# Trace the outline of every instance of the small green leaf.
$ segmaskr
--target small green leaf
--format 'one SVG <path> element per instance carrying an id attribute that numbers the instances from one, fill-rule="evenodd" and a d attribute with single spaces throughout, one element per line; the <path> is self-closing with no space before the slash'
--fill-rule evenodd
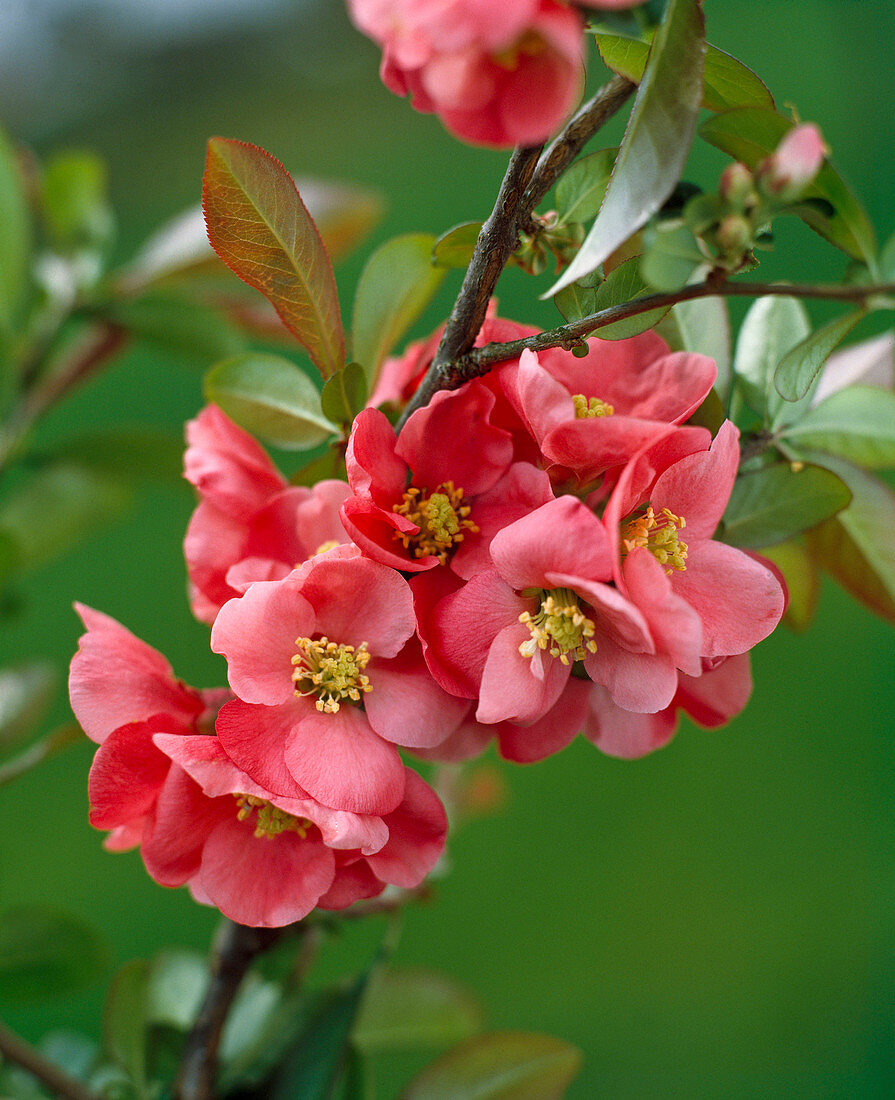
<path id="1" fill-rule="evenodd" d="M 559 1100 L 580 1071 L 582 1060 L 580 1051 L 564 1041 L 544 1034 L 516 1032 L 494 1032 L 468 1039 L 423 1069 L 410 1083 L 402 1095 L 402 1100 Z"/>
<path id="2" fill-rule="evenodd" d="M 234 1084 L 258 1084 L 268 1076 L 297 1035 L 303 1021 L 304 1002 L 302 997 L 290 992 L 285 993 L 273 982 L 262 980 L 251 973 L 241 987 L 223 1030 L 220 1051 L 222 1070 L 220 1082 L 221 1092 L 226 1094 Z"/>
<path id="3" fill-rule="evenodd" d="M 34 661 L 11 668 L 0 669 L 0 750 L 5 750 L 29 736 L 46 713 L 56 693 L 58 676 L 53 666 L 45 662 Z"/>
<path id="4" fill-rule="evenodd" d="M 47 1033 L 40 1041 L 39 1048 L 48 1059 L 78 1079 L 86 1080 L 96 1065 L 99 1053 L 97 1044 L 86 1036 L 79 1033 L 65 1030 L 58 1030 Z"/>
<path id="5" fill-rule="evenodd" d="M 774 109 L 774 101 L 768 89 L 758 76 L 734 57 L 708 44 L 705 62 L 702 106 L 713 111 L 722 111 L 740 107 L 753 106 Z M 649 52 L 649 42 L 606 34 L 596 34 L 596 41 L 601 57 L 608 68 L 638 84 L 642 78 Z"/>
<path id="6" fill-rule="evenodd" d="M 286 449 L 309 450 L 337 433 L 337 429 L 322 413 L 319 393 L 310 378 L 290 361 L 278 356 L 260 353 L 248 353 L 220 362 L 205 375 L 204 391 L 207 400 L 218 405 L 240 425 L 270 443 Z"/>
<path id="7" fill-rule="evenodd" d="M 114 303 L 105 309 L 104 316 L 127 329 L 137 339 L 146 341 L 194 362 L 203 369 L 216 360 L 243 352 L 247 342 L 221 312 L 209 306 L 162 292 L 154 292 L 133 300 Z"/>
<path id="8" fill-rule="evenodd" d="M 10 331 L 29 284 L 28 270 L 31 245 L 31 226 L 24 186 L 15 149 L 2 129 L 0 129 L 0 336 Z"/>
<path id="9" fill-rule="evenodd" d="M 735 379 L 750 407 L 769 422 L 781 406 L 782 400 L 773 387 L 774 372 L 787 353 L 807 337 L 811 330 L 808 315 L 800 301 L 787 297 L 767 296 L 756 300 L 747 313 L 742 324 L 737 342 L 733 367 Z"/>
<path id="10" fill-rule="evenodd" d="M 146 1016 L 151 964 L 144 960 L 134 960 L 124 965 L 116 974 L 108 990 L 103 1018 L 103 1044 L 106 1055 L 128 1073 L 139 1098 L 146 1097 L 148 1022 Z"/>
<path id="11" fill-rule="evenodd" d="M 0 915 L 0 995 L 3 999 L 17 1001 L 35 997 L 58 997 L 95 982 L 108 965 L 108 947 L 98 932 L 78 918 L 43 906 L 28 906 L 8 910 Z"/>
<path id="12" fill-rule="evenodd" d="M 876 245 L 874 231 L 862 207 L 831 163 L 826 161 L 814 182 L 805 192 L 806 198 L 819 198 L 830 204 L 833 213 L 826 213 L 810 203 L 799 208 L 799 217 L 833 244 L 857 259 L 863 260 L 873 266 L 876 258 Z M 714 116 L 702 124 L 699 134 L 708 142 L 753 169 L 776 149 L 782 139 L 793 127 L 794 123 L 773 111 L 754 107 L 744 107 Z"/>
<path id="13" fill-rule="evenodd" d="M 608 276 L 596 289 L 594 304 L 597 312 L 628 302 L 652 293 L 652 288 L 647 286 L 640 272 L 640 257 L 633 257 L 612 270 Z M 670 306 L 648 311 L 594 330 L 594 334 L 601 339 L 614 340 L 625 339 L 650 329 L 667 313 Z"/>
<path id="14" fill-rule="evenodd" d="M 270 1093 L 271 1100 L 329 1100 L 332 1089 L 344 1067 L 350 1052 L 349 1043 L 352 1030 L 369 977 L 365 974 L 344 991 L 323 997 L 320 1008 L 283 1062 Z"/>
<path id="15" fill-rule="evenodd" d="M 802 540 L 790 540 L 762 550 L 762 556 L 770 560 L 783 574 L 788 592 L 788 601 L 783 621 L 793 631 L 802 632 L 810 626 L 814 616 L 819 592 L 819 580 L 817 570 Z"/>
<path id="16" fill-rule="evenodd" d="M 371 980 L 352 1034 L 352 1042 L 366 1054 L 395 1050 L 407 1050 L 452 1044 L 480 1030 L 483 1014 L 481 1006 L 467 989 L 441 973 L 428 970 L 390 969 L 381 971 Z"/>
<path id="17" fill-rule="evenodd" d="M 95 533 L 96 529 L 117 517 L 128 505 L 131 498 L 127 488 L 119 479 L 71 462 L 59 462 L 36 471 L 13 492 L 0 507 L 0 529 L 14 540 L 22 567 L 33 568 L 67 550 L 73 544 Z"/>
<path id="18" fill-rule="evenodd" d="M 864 316 L 864 310 L 858 310 L 844 315 L 817 329 L 789 351 L 778 365 L 774 375 L 774 385 L 777 392 L 786 402 L 797 402 L 808 395 L 817 379 L 824 364 L 832 352 Z M 786 417 L 787 411 L 783 408 L 775 421 L 775 427 Z"/>
<path id="19" fill-rule="evenodd" d="M 209 982 L 209 974 L 205 958 L 198 953 L 182 949 L 173 949 L 161 953 L 152 960 L 146 987 L 145 1017 L 148 1024 L 163 1025 L 183 1031 L 190 1027 L 199 1009 Z"/>
<path id="20" fill-rule="evenodd" d="M 724 514 L 722 536 L 725 542 L 738 547 L 759 548 L 783 542 L 835 515 L 849 504 L 851 493 L 842 480 L 829 470 L 813 465 L 780 463 L 738 476 Z"/>
<path id="21" fill-rule="evenodd" d="M 731 380 L 731 326 L 726 300 L 719 297 L 709 297 L 678 303 L 673 309 L 671 314 L 677 324 L 683 350 L 704 354 L 715 361 L 718 371 L 718 377 L 714 387 L 722 399 L 726 400 Z"/>
<path id="22" fill-rule="evenodd" d="M 343 451 L 339 446 L 331 446 L 321 455 L 302 467 L 291 476 L 290 481 L 291 485 L 299 485 L 311 487 L 321 480 L 330 479 L 346 480 L 346 470 Z"/>
<path id="23" fill-rule="evenodd" d="M 855 597 L 881 616 L 895 622 L 895 539 L 891 536 L 895 528 L 895 493 L 882 481 L 847 462 L 818 456 L 817 460 L 825 462 L 848 486 L 852 493 L 852 501 L 848 508 L 808 534 L 808 545 L 815 560 Z"/>
<path id="24" fill-rule="evenodd" d="M 795 424 L 786 429 L 784 438 L 795 440 L 798 446 L 834 454 L 864 467 L 883 468 L 895 465 L 895 393 L 874 387 L 864 386 L 851 386 L 834 393 L 808 412 Z"/>
<path id="25" fill-rule="evenodd" d="M 275 158 L 257 146 L 221 138 L 213 138 L 208 142 L 203 191 L 203 202 L 211 245 L 222 259 L 239 277 L 262 293 L 274 306 L 283 321 L 305 348 L 325 379 L 345 364 L 344 337 L 333 270 L 318 231 L 298 193 L 292 178 Z"/>
<path id="26" fill-rule="evenodd" d="M 474 249 L 482 228 L 482 222 L 467 222 L 455 226 L 436 239 L 432 252 L 432 263 L 440 267 L 465 269 L 471 261 Z"/>
<path id="27" fill-rule="evenodd" d="M 640 261 L 640 272 L 647 285 L 656 291 L 669 293 L 675 292 L 685 286 L 697 268 L 706 261 L 699 249 L 695 237 L 686 226 L 659 222 L 644 233 L 644 252 Z"/>
<path id="28" fill-rule="evenodd" d="M 554 302 L 560 313 L 567 322 L 572 322 L 594 313 L 596 309 L 596 288 L 592 286 L 584 286 L 580 283 L 575 282 L 559 291 L 554 297 Z"/>
<path id="29" fill-rule="evenodd" d="M 330 421 L 340 424 L 351 424 L 357 414 L 364 408 L 368 394 L 367 380 L 362 366 L 356 362 L 351 362 L 329 379 L 324 385 L 321 395 L 321 405 L 323 413 Z"/>
<path id="30" fill-rule="evenodd" d="M 555 201 L 561 224 L 589 221 L 597 215 L 603 200 L 618 152 L 618 147 L 598 151 L 575 160 L 559 179 L 555 192 Z"/>
<path id="31" fill-rule="evenodd" d="M 702 78 L 705 52 L 703 12 L 699 0 L 669 0 L 664 21 L 656 34 L 603 204 L 584 243 L 565 273 L 543 297 L 548 297 L 596 268 L 655 214 L 673 191 L 680 178 L 694 136 L 702 95 Z"/>
<path id="32" fill-rule="evenodd" d="M 882 282 L 886 283 L 895 281 L 895 233 L 887 241 L 881 252 L 879 263 L 879 277 Z"/>
<path id="33" fill-rule="evenodd" d="M 426 307 L 440 286 L 446 273 L 446 268 L 433 266 L 432 256 L 435 239 L 431 234 L 409 234 L 389 240 L 374 252 L 365 266 L 359 281 L 354 304 L 352 345 L 354 358 L 362 364 L 371 386 L 375 380 L 383 360 Z"/>
<path id="34" fill-rule="evenodd" d="M 43 214 L 51 236 L 59 248 L 65 251 L 74 251 L 85 248 L 105 249 L 114 235 L 114 217 L 109 203 L 107 181 L 107 170 L 103 161 L 93 153 L 79 150 L 58 153 L 51 157 L 45 165 L 41 197 Z"/>

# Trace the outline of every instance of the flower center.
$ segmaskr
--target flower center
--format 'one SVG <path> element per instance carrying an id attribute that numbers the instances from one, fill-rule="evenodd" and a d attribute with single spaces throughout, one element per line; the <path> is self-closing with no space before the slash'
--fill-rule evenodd
<path id="1" fill-rule="evenodd" d="M 508 71 L 514 71 L 519 65 L 521 58 L 527 56 L 537 56 L 543 53 L 545 49 L 544 39 L 534 31 L 529 30 L 524 32 L 516 42 L 501 52 L 491 55 L 495 64 Z"/>
<path id="2" fill-rule="evenodd" d="M 676 516 L 666 508 L 657 516 L 652 507 L 648 506 L 645 512 L 629 519 L 622 529 L 622 558 L 636 548 L 643 547 L 649 550 L 661 565 L 671 567 L 666 569 L 666 574 L 671 575 L 673 570 L 682 571 L 686 570 L 687 544 L 678 538 L 678 532 L 687 525 L 683 516 Z"/>
<path id="3" fill-rule="evenodd" d="M 249 795 L 236 793 L 234 796 L 239 807 L 237 816 L 240 821 L 246 820 L 255 815 L 254 837 L 271 839 L 286 831 L 296 832 L 303 840 L 312 824 L 308 819 L 296 817 L 262 799 Z"/>
<path id="4" fill-rule="evenodd" d="M 576 418 L 590 418 L 610 416 L 614 414 L 614 407 L 595 397 L 588 398 L 581 394 L 576 394 L 572 397 Z"/>
<path id="5" fill-rule="evenodd" d="M 533 657 L 537 649 L 546 650 L 554 657 L 558 657 L 566 665 L 570 664 L 569 655 L 576 661 L 584 660 L 586 650 L 594 653 L 598 649 L 593 639 L 595 628 L 594 623 L 582 613 L 577 595 L 569 589 L 559 588 L 551 591 L 540 589 L 535 593 L 541 597 L 540 610 L 533 616 L 528 612 L 523 612 L 519 617 L 519 621 L 527 625 L 532 637 L 519 645 L 519 652 L 525 657 Z"/>
<path id="6" fill-rule="evenodd" d="M 325 637 L 315 640 L 301 637 L 296 640 L 297 652 L 292 658 L 293 669 L 292 678 L 295 685 L 295 694 L 299 696 L 317 695 L 315 706 L 318 711 L 329 713 L 337 713 L 343 700 L 359 703 L 362 694 L 372 690 L 368 676 L 362 673 L 371 658 L 365 641 L 357 648 L 332 642 Z"/>
<path id="7" fill-rule="evenodd" d="M 312 556 L 317 556 L 327 552 L 341 545 L 337 540 L 333 539 L 324 542 L 313 552 Z"/>
<path id="8" fill-rule="evenodd" d="M 440 485 L 436 491 L 428 495 L 425 489 L 410 487 L 403 495 L 401 503 L 393 506 L 394 511 L 404 516 L 420 528 L 418 534 L 395 533 L 395 537 L 401 540 L 406 549 L 410 549 L 416 559 L 434 555 L 442 564 L 446 563 L 456 544 L 462 542 L 466 533 L 477 533 L 480 528 L 468 517 L 471 510 L 469 505 L 463 503 L 463 489 L 454 487 L 453 482 L 449 481 Z"/>

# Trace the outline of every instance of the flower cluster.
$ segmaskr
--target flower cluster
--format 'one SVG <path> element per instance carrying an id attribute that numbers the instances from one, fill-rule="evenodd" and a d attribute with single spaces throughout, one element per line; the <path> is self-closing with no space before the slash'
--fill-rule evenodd
<path id="1" fill-rule="evenodd" d="M 437 114 L 448 130 L 463 141 L 494 147 L 534 144 L 545 140 L 569 114 L 581 90 L 584 72 L 584 22 L 578 10 L 562 0 L 479 0 L 474 4 L 454 0 L 349 0 L 349 11 L 357 27 L 383 47 L 381 75 L 386 86 L 398 95 L 410 95 L 414 109 Z M 632 7 L 641 0 L 580 0 L 579 8 L 618 9 Z"/>
<path id="2" fill-rule="evenodd" d="M 184 541 L 193 611 L 211 626 L 211 647 L 227 659 L 229 691 L 198 692 L 176 681 L 164 658 L 109 618 L 82 607 L 87 632 L 71 667 L 71 703 L 86 733 L 100 744 L 90 778 L 91 819 L 115 850 L 139 844 L 148 871 L 162 885 L 188 885 L 195 898 L 248 925 L 279 925 L 300 919 L 315 907 L 336 909 L 395 886 L 415 887 L 432 868 L 443 848 L 447 818 L 435 792 L 402 760 L 401 748 L 433 761 L 469 758 L 495 739 L 504 758 L 531 762 L 559 750 L 581 732 L 608 754 L 634 758 L 668 742 L 681 709 L 706 726 L 719 725 L 743 708 L 750 691 L 748 650 L 773 630 L 783 611 L 784 592 L 771 566 L 712 538 L 732 488 L 739 457 L 737 430 L 727 421 L 716 434 L 684 423 L 705 399 L 715 380 L 715 364 L 701 355 L 670 352 L 655 333 L 622 342 L 590 341 L 582 359 L 559 349 L 524 354 L 454 392 L 440 392 L 397 432 L 381 409 L 370 406 L 357 416 L 345 449 L 347 480 L 290 488 L 255 441 L 212 406 L 187 429 L 186 474 L 201 496 Z M 375 399 L 393 405 L 406 400 L 434 346 L 430 340 L 386 364 Z M 527 335 L 530 329 L 489 316 L 479 342 Z"/>

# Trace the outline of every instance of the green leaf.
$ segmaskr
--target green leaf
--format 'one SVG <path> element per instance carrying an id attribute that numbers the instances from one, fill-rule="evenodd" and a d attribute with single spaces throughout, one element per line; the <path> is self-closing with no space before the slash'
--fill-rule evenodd
<path id="1" fill-rule="evenodd" d="M 179 437 L 156 429 L 135 426 L 127 428 L 114 428 L 102 429 L 55 444 L 47 452 L 39 452 L 36 457 L 41 461 L 65 461 L 128 479 L 141 479 L 166 481 L 182 486 L 183 442 Z"/>
<path id="2" fill-rule="evenodd" d="M 153 958 L 147 981 L 145 1007 L 145 1017 L 147 1024 L 162 1025 L 185 1031 L 191 1026 L 201 1004 L 209 982 L 209 974 L 205 958 L 198 953 L 182 949 L 173 949 L 161 953 Z"/>
<path id="3" fill-rule="evenodd" d="M 832 215 L 810 204 L 799 207 L 799 216 L 812 228 L 833 244 L 855 258 L 875 266 L 876 246 L 874 231 L 862 207 L 831 163 L 826 161 L 812 185 L 805 191 L 805 198 L 820 198 L 832 207 Z M 707 141 L 752 169 L 775 150 L 784 136 L 793 128 L 794 123 L 773 111 L 754 107 L 746 107 L 722 113 L 707 120 L 700 128 L 700 135 Z"/>
<path id="4" fill-rule="evenodd" d="M 708 45 L 705 60 L 702 106 L 715 112 L 740 107 L 752 106 L 774 109 L 774 102 L 771 93 L 757 75 L 735 58 L 714 46 Z M 636 83 L 640 83 L 648 57 L 649 42 L 606 34 L 596 34 L 596 41 L 601 57 L 609 69 Z"/>
<path id="5" fill-rule="evenodd" d="M 759 548 L 780 543 L 822 522 L 839 512 L 849 504 L 851 493 L 842 480 L 829 470 L 810 464 L 778 463 L 738 476 L 724 515 L 722 533 L 723 541 L 738 547 Z"/>
<path id="6" fill-rule="evenodd" d="M 407 1050 L 452 1044 L 480 1030 L 483 1016 L 482 1008 L 472 994 L 463 986 L 437 971 L 409 969 L 381 970 L 371 981 L 352 1033 L 353 1044 L 366 1054 L 398 1050 Z"/>
<path id="7" fill-rule="evenodd" d="M 237 354 L 245 350 L 246 340 L 220 311 L 201 303 L 161 292 L 154 292 L 133 300 L 113 303 L 104 310 L 104 316 L 124 327 L 138 340 L 144 340 L 196 363 L 203 368 L 223 357 Z"/>
<path id="8" fill-rule="evenodd" d="M 731 380 L 731 329 L 726 300 L 719 297 L 708 297 L 679 303 L 673 307 L 671 314 L 677 324 L 683 350 L 704 354 L 715 361 L 718 371 L 718 377 L 714 387 L 722 399 L 726 400 Z"/>
<path id="9" fill-rule="evenodd" d="M 673 191 L 681 176 L 693 138 L 701 101 L 704 54 L 704 24 L 700 0 L 669 0 L 664 21 L 656 34 L 602 207 L 578 254 L 558 282 L 544 296 L 548 297 L 596 268 L 655 214 Z"/>
<path id="10" fill-rule="evenodd" d="M 86 1036 L 76 1032 L 65 1030 L 58 1030 L 47 1033 L 40 1041 L 39 1048 L 47 1058 L 73 1076 L 85 1081 L 97 1063 L 99 1051 L 96 1043 Z"/>
<path id="11" fill-rule="evenodd" d="M 350 1033 L 358 1013 L 368 978 L 366 973 L 343 992 L 323 997 L 321 1007 L 283 1062 L 270 1093 L 271 1100 L 328 1100 L 348 1058 Z"/>
<path id="12" fill-rule="evenodd" d="M 576 281 L 561 290 L 554 296 L 554 302 L 560 313 L 567 322 L 576 321 L 595 312 L 596 288 L 591 286 L 584 286 Z"/>
<path id="13" fill-rule="evenodd" d="M 432 263 L 440 267 L 465 269 L 471 261 L 474 249 L 482 228 L 482 222 L 467 222 L 455 226 L 436 239 L 432 252 Z"/>
<path id="14" fill-rule="evenodd" d="M 268 1076 L 295 1038 L 304 1019 L 304 999 L 292 992 L 283 993 L 276 983 L 259 979 L 256 974 L 250 974 L 242 985 L 227 1019 L 222 1035 L 220 1051 L 222 1070 L 219 1084 L 222 1093 L 227 1093 L 234 1084 L 258 1084 Z"/>
<path id="15" fill-rule="evenodd" d="M 148 1036 L 146 1012 L 151 965 L 145 960 L 134 960 L 124 965 L 116 974 L 108 990 L 103 1018 L 103 1045 L 107 1056 L 128 1073 L 138 1096 L 143 1099 L 147 1094 L 147 1042 Z"/>
<path id="16" fill-rule="evenodd" d="M 343 451 L 339 446 L 331 446 L 320 456 L 298 470 L 291 477 L 289 482 L 293 485 L 301 485 L 311 487 L 321 480 L 334 478 L 342 480 L 346 480 L 346 470 Z"/>
<path id="17" fill-rule="evenodd" d="M 0 529 L 14 540 L 22 567 L 33 568 L 69 549 L 73 544 L 94 533 L 96 529 L 117 517 L 128 505 L 131 496 L 121 480 L 71 462 L 59 462 L 36 471 L 13 492 L 0 507 Z"/>
<path id="18" fill-rule="evenodd" d="M 769 422 L 781 406 L 782 401 L 773 386 L 774 373 L 786 354 L 808 336 L 811 330 L 807 312 L 800 301 L 787 297 L 767 296 L 756 300 L 747 313 L 742 324 L 737 342 L 733 367 L 735 379 L 750 407 Z"/>
<path id="19" fill-rule="evenodd" d="M 238 276 L 261 292 L 274 306 L 283 321 L 306 349 L 325 379 L 342 367 L 345 361 L 344 337 L 333 270 L 316 227 L 302 201 L 291 177 L 277 160 L 257 146 L 214 137 L 208 142 L 203 198 L 209 237 L 216 252 Z"/>
<path id="20" fill-rule="evenodd" d="M 883 468 L 895 465 L 895 393 L 875 387 L 863 386 L 851 386 L 834 393 L 808 412 L 795 424 L 785 429 L 784 438 L 794 440 L 798 446 L 834 454 L 864 467 Z"/>
<path id="21" fill-rule="evenodd" d="M 762 550 L 762 556 L 770 560 L 783 573 L 789 597 L 783 621 L 793 631 L 802 632 L 810 626 L 814 616 L 819 592 L 819 580 L 817 570 L 802 540 L 791 540 Z"/>
<path id="22" fill-rule="evenodd" d="M 0 998 L 17 1001 L 40 996 L 58 997 L 95 982 L 108 965 L 108 948 L 98 931 L 76 917 L 42 906 L 27 906 L 8 910 L 0 915 Z"/>
<path id="23" fill-rule="evenodd" d="M 321 395 L 321 405 L 324 415 L 335 424 L 350 424 L 354 418 L 365 406 L 368 394 L 367 380 L 362 366 L 356 362 L 351 362 L 329 379 L 324 385 Z"/>
<path id="24" fill-rule="evenodd" d="M 378 248 L 367 262 L 359 280 L 354 303 L 352 345 L 354 358 L 362 364 L 371 386 L 375 380 L 383 360 L 426 307 L 440 286 L 446 273 L 446 268 L 433 266 L 432 257 L 435 238 L 429 234 L 409 234 L 391 239 Z"/>
<path id="25" fill-rule="evenodd" d="M 895 622 L 895 539 L 891 536 L 895 528 L 895 493 L 885 484 L 875 477 L 846 462 L 818 456 L 818 460 L 826 463 L 845 481 L 852 493 L 852 501 L 848 508 L 808 534 L 808 545 L 816 561 L 848 591 L 877 614 Z"/>
<path id="26" fill-rule="evenodd" d="M 50 663 L 34 661 L 10 668 L 0 669 L 0 750 L 5 750 L 29 736 L 46 713 L 56 693 L 58 678 L 56 671 Z"/>
<path id="27" fill-rule="evenodd" d="M 23 182 L 15 150 L 4 131 L 0 128 L 0 336 L 10 332 L 29 283 L 29 267 L 31 244 L 31 226 Z"/>
<path id="28" fill-rule="evenodd" d="M 778 365 L 774 375 L 774 385 L 777 392 L 786 402 L 796 402 L 808 395 L 818 377 L 822 367 L 831 353 L 865 315 L 863 310 L 857 310 L 837 318 L 813 332 L 789 351 Z M 786 415 L 786 410 L 781 408 L 781 413 L 775 420 L 775 427 Z"/>
<path id="29" fill-rule="evenodd" d="M 580 1051 L 564 1041 L 544 1034 L 516 1032 L 494 1032 L 468 1039 L 423 1069 L 411 1082 L 402 1095 L 402 1100 L 559 1100 L 580 1071 L 582 1060 Z"/>
<path id="30" fill-rule="evenodd" d="M 51 237 L 63 251 L 72 251 L 85 248 L 103 249 L 111 242 L 114 232 L 114 217 L 109 203 L 106 166 L 102 160 L 91 152 L 78 150 L 58 153 L 51 157 L 45 165 L 41 197 L 43 214 Z"/>
<path id="31" fill-rule="evenodd" d="M 879 263 L 879 277 L 882 282 L 886 283 L 895 281 L 895 233 L 887 241 L 881 252 Z"/>
<path id="32" fill-rule="evenodd" d="M 644 233 L 644 252 L 640 261 L 640 272 L 647 285 L 656 291 L 669 293 L 677 291 L 687 284 L 697 267 L 705 262 L 705 258 L 699 250 L 695 237 L 686 226 L 659 222 Z"/>
<path id="33" fill-rule="evenodd" d="M 290 361 L 278 356 L 253 352 L 225 360 L 211 369 L 205 376 L 204 391 L 207 400 L 218 405 L 241 426 L 270 443 L 286 449 L 310 449 L 337 433 L 337 429 L 322 413 L 320 395 L 310 378 Z"/>
<path id="34" fill-rule="evenodd" d="M 596 313 L 652 293 L 652 288 L 647 286 L 640 272 L 640 257 L 633 257 L 612 270 L 608 276 L 596 289 L 594 304 Z M 601 339 L 614 340 L 625 339 L 643 332 L 652 327 L 667 313 L 670 306 L 648 311 L 594 330 L 594 334 Z"/>
<path id="35" fill-rule="evenodd" d="M 561 224 L 589 221 L 597 215 L 604 197 L 618 152 L 618 147 L 598 151 L 575 160 L 559 179 L 555 191 L 555 201 Z"/>

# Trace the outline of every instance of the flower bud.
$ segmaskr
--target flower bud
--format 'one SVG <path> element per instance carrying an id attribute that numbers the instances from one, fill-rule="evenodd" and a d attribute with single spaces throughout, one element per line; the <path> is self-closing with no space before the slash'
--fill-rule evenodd
<path id="1" fill-rule="evenodd" d="M 820 171 L 827 149 L 819 130 L 812 124 L 805 124 L 796 127 L 786 134 L 773 154 L 760 165 L 757 174 L 758 183 L 765 194 L 785 203 L 799 200 Z"/>
<path id="2" fill-rule="evenodd" d="M 728 166 L 722 174 L 720 181 L 720 195 L 730 204 L 741 209 L 745 206 L 754 187 L 754 179 L 752 174 L 746 166 L 740 163 L 736 163 Z"/>
<path id="3" fill-rule="evenodd" d="M 740 214 L 730 214 L 721 221 L 717 231 L 717 240 L 724 253 L 728 255 L 740 255 L 746 251 L 752 246 L 753 230 L 749 221 Z"/>

